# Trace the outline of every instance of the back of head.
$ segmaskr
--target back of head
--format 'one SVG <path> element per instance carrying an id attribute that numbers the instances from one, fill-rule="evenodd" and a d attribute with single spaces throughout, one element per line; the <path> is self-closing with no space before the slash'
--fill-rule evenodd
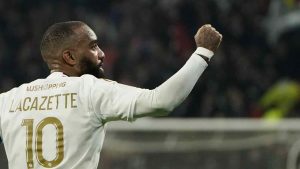
<path id="1" fill-rule="evenodd" d="M 49 59 L 53 59 L 58 56 L 60 52 L 71 45 L 72 45 L 72 41 L 76 35 L 76 34 L 75 30 L 80 27 L 86 25 L 86 24 L 80 21 L 67 21 L 69 22 L 64 22 L 56 23 L 49 27 L 45 33 L 44 33 L 40 46 L 41 55 L 47 63 Z"/>

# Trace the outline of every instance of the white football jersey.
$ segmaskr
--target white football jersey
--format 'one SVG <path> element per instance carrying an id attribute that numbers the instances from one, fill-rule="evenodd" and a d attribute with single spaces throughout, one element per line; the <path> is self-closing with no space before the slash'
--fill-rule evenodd
<path id="1" fill-rule="evenodd" d="M 90 75 L 84 75 L 80 77 L 68 77 L 61 73 L 57 72 L 51 74 L 47 79 L 39 79 L 27 84 L 24 84 L 7 92 L 0 95 L 1 127 L 1 135 L 6 151 L 10 169 L 37 169 L 41 168 L 70 169 L 96 169 L 99 161 L 100 152 L 104 140 L 105 130 L 104 126 L 105 122 L 113 120 L 133 120 L 134 98 L 142 89 L 137 88 L 124 85 L 111 81 L 96 78 Z"/>
<path id="2" fill-rule="evenodd" d="M 103 79 L 98 79 L 90 75 L 84 75 L 80 77 L 68 77 L 62 73 L 58 72 L 53 73 L 45 79 L 39 79 L 27 84 L 24 84 L 5 93 L 0 94 L 0 135 L 3 141 L 9 163 L 9 169 L 37 169 L 44 168 L 67 169 L 96 169 L 98 165 L 100 154 L 104 139 L 106 122 L 117 120 L 124 120 L 131 121 L 139 117 L 161 115 L 166 115 L 171 111 L 185 99 L 191 91 L 193 87 L 207 66 L 206 61 L 199 56 L 198 53 L 203 54 L 203 51 L 197 49 L 182 68 L 165 82 L 153 90 L 143 89 L 125 85 L 116 82 Z"/>

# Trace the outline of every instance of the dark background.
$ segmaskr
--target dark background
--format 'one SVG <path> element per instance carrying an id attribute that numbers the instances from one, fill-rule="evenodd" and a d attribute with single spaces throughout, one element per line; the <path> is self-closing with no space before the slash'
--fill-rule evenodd
<path id="1" fill-rule="evenodd" d="M 49 72 L 42 60 L 39 51 L 39 45 L 41 38 L 47 27 L 56 22 L 72 20 L 82 20 L 91 26 L 95 31 L 100 41 L 99 45 L 104 51 L 106 55 L 105 66 L 107 77 L 118 82 L 145 88 L 155 88 L 179 69 L 195 49 L 193 37 L 200 25 L 210 23 L 222 33 L 224 38 L 220 49 L 216 54 L 207 70 L 201 78 L 192 93 L 185 102 L 170 115 L 176 117 L 260 117 L 262 112 L 256 113 L 258 101 L 266 90 L 276 82 L 286 78 L 294 80 L 299 79 L 299 49 L 298 45 L 299 31 L 297 23 L 284 23 L 280 17 L 298 10 L 298 1 L 247 0 L 243 1 L 233 0 L 204 0 L 200 1 L 184 0 L 165 0 L 159 1 L 133 0 L 125 1 L 93 0 L 89 1 L 81 0 L 71 0 L 67 1 L 53 0 L 40 1 L 36 0 L 9 0 L 11 1 L 0 1 L 0 91 L 4 92 L 23 83 L 48 76 Z M 273 31 L 281 26 L 287 26 L 280 32 Z M 273 10 L 275 1 L 281 3 Z M 298 114 L 299 110 L 294 110 Z"/>
<path id="2" fill-rule="evenodd" d="M 143 0 L 69 0 L 65 1 L 57 0 L 10 0 L 8 1 L 0 1 L 0 92 L 4 92 L 23 83 L 48 76 L 49 72 L 40 55 L 39 46 L 42 35 L 49 26 L 56 22 L 72 20 L 81 20 L 91 26 L 98 36 L 100 42 L 99 46 L 106 53 L 105 68 L 107 77 L 118 82 L 145 88 L 154 88 L 175 73 L 185 62 L 195 49 L 193 37 L 200 25 L 210 23 L 223 34 L 223 43 L 189 97 L 176 110 L 171 113 L 170 117 L 211 117 L 242 118 L 262 117 L 263 115 L 259 102 L 264 93 L 276 82 L 287 79 L 298 82 L 300 74 L 299 44 L 300 30 L 298 18 L 299 6 L 299 1 L 295 0 L 221 0 L 155 0 L 151 1 Z M 296 118 L 300 112 L 299 106 L 295 106 L 290 111 Z"/>

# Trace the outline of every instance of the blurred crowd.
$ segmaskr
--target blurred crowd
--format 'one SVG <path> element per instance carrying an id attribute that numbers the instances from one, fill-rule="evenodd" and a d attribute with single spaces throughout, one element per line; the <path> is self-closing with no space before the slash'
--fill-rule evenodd
<path id="1" fill-rule="evenodd" d="M 270 13 L 270 5 L 272 0 L 203 0 L 199 1 L 193 0 L 102 0 L 45 0 L 41 1 L 35 0 L 12 0 L 0 2 L 0 92 L 4 92 L 23 83 L 29 82 L 35 79 L 46 77 L 49 73 L 48 69 L 42 60 L 39 50 L 39 45 L 42 35 L 49 26 L 56 22 L 71 20 L 81 20 L 91 26 L 98 36 L 100 48 L 105 52 L 106 56 L 104 64 L 107 78 L 126 84 L 144 88 L 154 88 L 171 76 L 182 66 L 195 49 L 193 36 L 200 26 L 209 22 L 223 34 L 223 43 L 189 97 L 170 115 L 176 117 L 263 117 L 263 111 L 259 101 L 267 90 L 276 82 L 283 79 L 299 80 L 299 59 L 296 55 L 300 53 L 296 43 L 300 34 L 297 29 L 283 35 L 274 43 L 268 43 L 268 29 L 266 29 L 266 21 Z M 299 105 L 289 110 L 296 116 L 300 113 Z"/>

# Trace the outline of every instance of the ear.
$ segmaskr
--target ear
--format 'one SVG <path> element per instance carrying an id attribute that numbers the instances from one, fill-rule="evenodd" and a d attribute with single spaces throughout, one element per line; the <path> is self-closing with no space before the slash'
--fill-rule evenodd
<path id="1" fill-rule="evenodd" d="M 77 62 L 74 52 L 73 52 L 70 50 L 66 50 L 64 51 L 63 52 L 63 60 L 69 65 L 74 66 Z"/>

